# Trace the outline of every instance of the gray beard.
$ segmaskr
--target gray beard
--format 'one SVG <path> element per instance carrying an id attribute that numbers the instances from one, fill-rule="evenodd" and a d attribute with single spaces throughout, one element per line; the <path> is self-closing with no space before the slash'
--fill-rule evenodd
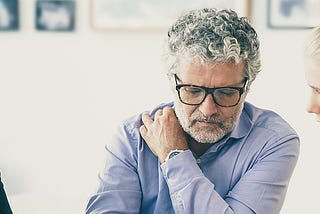
<path id="1" fill-rule="evenodd" d="M 220 117 L 220 115 L 205 116 L 199 111 L 194 112 L 188 119 L 183 112 L 181 106 L 182 104 L 178 103 L 175 107 L 176 114 L 181 125 L 184 131 L 188 134 L 195 140 L 199 143 L 213 144 L 219 141 L 233 130 L 237 122 L 240 115 L 242 109 L 242 105 L 236 108 L 234 114 L 230 117 L 225 119 Z M 198 127 L 197 124 L 199 122 L 209 122 L 215 124 L 215 126 L 205 127 Z"/>

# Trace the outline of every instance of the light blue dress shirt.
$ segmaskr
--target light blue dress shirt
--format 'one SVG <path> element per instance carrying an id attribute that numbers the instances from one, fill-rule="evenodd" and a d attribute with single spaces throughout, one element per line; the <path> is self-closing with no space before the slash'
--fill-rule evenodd
<path id="1" fill-rule="evenodd" d="M 280 212 L 288 186 L 289 181 L 295 167 L 299 153 L 299 139 L 296 133 L 280 116 L 273 112 L 257 108 L 246 102 L 241 115 L 235 128 L 228 136 L 216 143 L 204 154 L 196 159 L 190 150 L 184 151 L 161 165 L 156 156 L 152 153 L 139 133 L 139 128 L 142 123 L 140 114 L 125 121 L 118 129 L 112 141 L 106 145 L 106 166 L 99 175 L 100 186 L 97 192 L 90 198 L 87 206 L 86 213 L 96 214 L 105 213 L 129 213 L 158 214 L 183 213 L 208 214 L 206 213 L 221 214 L 233 213 L 244 214 L 258 213 L 263 214 L 275 214 Z M 157 109 L 162 108 L 167 105 L 171 106 L 174 104 L 170 103 L 159 106 L 149 114 L 153 115 Z"/>

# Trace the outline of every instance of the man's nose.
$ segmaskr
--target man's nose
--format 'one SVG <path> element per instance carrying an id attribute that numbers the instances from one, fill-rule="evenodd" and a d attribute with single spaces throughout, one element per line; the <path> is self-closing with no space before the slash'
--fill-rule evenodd
<path id="1" fill-rule="evenodd" d="M 217 105 L 214 101 L 213 99 L 213 95 L 211 94 L 207 94 L 207 95 L 203 102 L 200 104 L 199 109 L 202 113 L 202 114 L 206 116 L 210 116 L 216 113 L 217 113 Z"/>

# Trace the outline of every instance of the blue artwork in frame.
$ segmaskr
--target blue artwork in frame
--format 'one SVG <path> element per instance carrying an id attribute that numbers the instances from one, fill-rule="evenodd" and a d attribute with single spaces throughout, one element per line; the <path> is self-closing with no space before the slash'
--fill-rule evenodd
<path id="1" fill-rule="evenodd" d="M 320 0 L 268 0 L 268 14 L 267 23 L 269 28 L 284 29 L 305 29 L 312 28 L 320 24 Z"/>
<path id="2" fill-rule="evenodd" d="M 19 28 L 19 17 L 18 4 L 18 0 L 0 0 L 0 31 L 11 31 L 18 30 Z"/>
<path id="3" fill-rule="evenodd" d="M 75 2 L 70 0 L 71 1 L 65 0 L 67 1 L 57 0 L 37 0 L 36 3 L 36 8 L 35 21 L 36 29 L 40 31 L 73 31 L 75 28 Z"/>

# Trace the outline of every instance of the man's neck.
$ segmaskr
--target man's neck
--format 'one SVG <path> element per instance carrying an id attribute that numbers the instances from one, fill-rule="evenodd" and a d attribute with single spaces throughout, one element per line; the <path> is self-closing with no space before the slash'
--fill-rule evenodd
<path id="1" fill-rule="evenodd" d="M 209 143 L 200 143 L 193 139 L 191 136 L 187 135 L 187 140 L 189 147 L 189 149 L 197 156 L 195 157 L 199 157 L 203 155 L 213 144 Z"/>

